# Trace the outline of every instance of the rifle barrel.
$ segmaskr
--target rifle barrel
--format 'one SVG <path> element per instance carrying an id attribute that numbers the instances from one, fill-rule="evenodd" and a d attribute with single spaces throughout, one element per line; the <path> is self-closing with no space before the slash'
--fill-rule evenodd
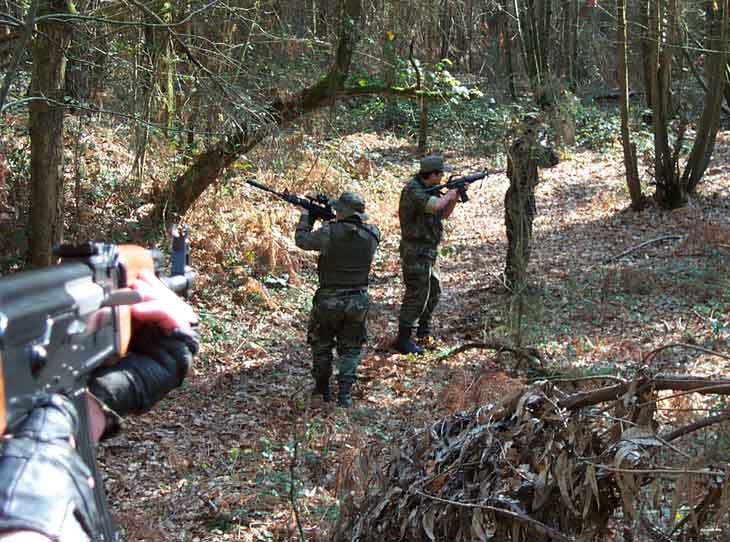
<path id="1" fill-rule="evenodd" d="M 257 182 L 257 181 L 250 179 L 249 179 L 245 181 L 247 182 L 247 183 L 260 189 L 277 195 L 281 195 L 280 193 L 267 186 Z"/>

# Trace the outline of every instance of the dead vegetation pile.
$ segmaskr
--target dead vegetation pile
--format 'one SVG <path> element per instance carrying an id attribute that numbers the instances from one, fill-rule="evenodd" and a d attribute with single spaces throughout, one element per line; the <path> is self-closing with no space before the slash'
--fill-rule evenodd
<path id="1" fill-rule="evenodd" d="M 651 375 L 640 372 L 634 379 L 591 390 L 568 393 L 553 381 L 538 381 L 495 404 L 448 416 L 408 436 L 381 458 L 376 450 L 367 450 L 341 472 L 340 494 L 345 496 L 343 509 L 356 511 L 339 523 L 336 539 L 361 542 L 430 541 L 510 541 L 675 540 L 680 533 L 694 540 L 727 540 L 730 485 L 724 483 L 728 473 L 725 466 L 712 464 L 710 457 L 692 457 L 671 443 L 703 428 L 729 419 L 730 410 L 671 430 L 669 421 L 662 421 L 656 416 L 655 404 L 668 389 L 679 394 L 730 394 L 730 381 L 671 375 Z"/>

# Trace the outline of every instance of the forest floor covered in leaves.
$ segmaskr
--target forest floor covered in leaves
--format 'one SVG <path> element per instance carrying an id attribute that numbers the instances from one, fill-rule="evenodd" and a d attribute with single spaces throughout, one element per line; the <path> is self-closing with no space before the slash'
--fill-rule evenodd
<path id="1" fill-rule="evenodd" d="M 510 323 L 510 296 L 501 283 L 505 251 L 502 201 L 508 182 L 503 175 L 493 176 L 469 192 L 473 199 L 458 207 L 448 225 L 441 261 L 444 292 L 435 329 L 437 339 L 426 357 L 399 356 L 388 347 L 397 327 L 397 312 L 402 291 L 398 257 L 397 198 L 402 183 L 414 169 L 414 151 L 404 140 L 353 136 L 340 143 L 333 160 L 353 166 L 349 176 L 317 161 L 317 156 L 302 156 L 302 179 L 341 178 L 340 184 L 321 187 L 332 193 L 351 183 L 367 197 L 369 214 L 385 233 L 374 270 L 369 345 L 363 357 L 351 412 L 310 401 L 309 355 L 306 340 L 308 309 L 315 286 L 314 259 L 292 246 L 294 210 L 239 185 L 229 193 L 209 194 L 192 215 L 197 265 L 204 279 L 195 299 L 204 323 L 205 351 L 186 387 L 150 414 L 129 422 L 124 435 L 104 445 L 102 455 L 115 514 L 130 540 L 299 540 L 322 540 L 337 518 L 340 483 L 361 449 L 388 445 L 399 435 L 446 414 L 492 402 L 526 383 L 528 373 L 511 356 L 483 348 L 444 358 L 450 348 L 470 342 L 496 339 L 509 343 L 514 339 Z M 727 374 L 729 361 L 690 346 L 727 353 L 729 327 L 730 183 L 725 162 L 711 165 L 699 199 L 673 213 L 650 208 L 641 213 L 628 212 L 620 156 L 614 152 L 568 152 L 560 165 L 545 172 L 538 191 L 530 295 L 523 318 L 521 342 L 543 352 L 546 371 L 561 374 L 629 374 L 645 364 L 658 371 L 714 376 Z M 693 416 L 692 408 L 710 408 L 681 397 L 661 406 L 679 420 Z M 486 165 L 477 157 L 446 153 L 461 171 Z M 638 245 L 667 236 L 610 262 L 606 261 Z M 687 345 L 662 350 L 644 361 L 652 351 L 671 343 Z M 724 138 L 716 156 L 728 156 Z M 233 220 L 249 221 L 233 228 Z"/>
<path id="2" fill-rule="evenodd" d="M 640 213 L 629 211 L 619 148 L 595 151 L 567 150 L 560 165 L 541 173 L 530 275 L 531 289 L 523 310 L 519 342 L 542 353 L 542 367 L 529 367 L 505 352 L 479 347 L 451 356 L 450 349 L 473 342 L 515 344 L 514 305 L 500 278 L 506 252 L 502 200 L 508 184 L 504 174 L 492 176 L 470 190 L 471 201 L 458 207 L 448 224 L 440 262 L 444 291 L 428 355 L 420 357 L 397 355 L 389 346 L 397 327 L 397 312 L 403 290 L 399 267 L 397 205 L 400 188 L 417 166 L 416 150 L 404 139 L 359 133 L 321 146 L 299 144 L 289 182 L 261 173 L 258 180 L 301 192 L 317 189 L 333 194 L 347 187 L 365 194 L 370 216 L 385 234 L 375 264 L 371 289 L 370 340 L 363 357 L 354 394 L 355 408 L 348 411 L 310 399 L 310 357 L 306 342 L 308 311 L 316 284 L 315 259 L 293 246 L 295 210 L 245 186 L 243 171 L 206 195 L 187 216 L 193 232 L 193 259 L 202 279 L 193 300 L 203 322 L 203 348 L 195 369 L 182 388 L 147 415 L 126 421 L 123 434 L 101 445 L 100 457 L 115 518 L 128 540 L 199 542 L 271 540 L 325 540 L 340 515 L 338 500 L 361 450 L 395 447 L 398 438 L 443 416 L 493 402 L 526 385 L 534 375 L 629 375 L 644 366 L 666 373 L 718 376 L 728 375 L 728 347 L 730 336 L 730 174 L 730 139 L 723 133 L 699 195 L 686 207 L 669 213 L 652 207 Z M 658 415 L 680 424 L 716 405 L 717 398 L 683 395 L 659 404 Z M 483 157 L 446 151 L 447 158 L 464 174 L 488 165 Z M 718 440 L 707 438 L 704 450 L 718 446 Z"/>

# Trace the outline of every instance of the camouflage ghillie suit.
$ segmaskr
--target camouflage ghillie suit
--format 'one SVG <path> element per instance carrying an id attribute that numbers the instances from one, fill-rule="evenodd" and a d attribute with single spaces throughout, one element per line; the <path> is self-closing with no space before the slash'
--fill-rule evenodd
<path id="1" fill-rule="evenodd" d="M 296 245 L 305 250 L 314 250 L 320 253 L 318 263 L 319 287 L 313 300 L 308 333 L 308 342 L 311 347 L 313 358 L 312 374 L 316 384 L 315 393 L 321 393 L 327 401 L 330 397 L 329 382 L 332 373 L 333 349 L 337 349 L 338 365 L 339 402 L 345 407 L 351 404 L 350 389 L 356 378 L 356 371 L 360 360 L 362 347 L 367 338 L 366 321 L 369 309 L 368 278 L 370 267 L 380 239 L 380 232 L 374 225 L 365 223 L 364 203 L 356 194 L 345 192 L 334 205 L 338 212 L 338 220 L 324 225 L 315 231 L 308 215 L 304 214 L 297 227 L 295 237 Z M 343 212 L 339 211 L 346 205 L 337 206 L 342 200 L 353 205 Z"/>
<path id="2" fill-rule="evenodd" d="M 400 310 L 399 325 L 413 329 L 416 325 L 425 328 L 429 327 L 433 312 L 439 300 L 441 292 L 440 278 L 437 263 L 437 249 L 443 234 L 443 219 L 439 213 L 433 214 L 426 212 L 426 206 L 433 195 L 425 192 L 426 186 L 417 174 L 407 184 L 400 193 L 399 214 L 401 233 L 400 253 L 402 264 L 403 277 L 406 289 Z"/>
<path id="3" fill-rule="evenodd" d="M 511 183 L 505 195 L 505 223 L 508 243 L 505 273 L 506 283 L 511 287 L 524 283 L 529 260 L 533 221 L 536 213 L 535 195 L 534 191 L 539 179 L 538 167 L 547 168 L 557 165 L 559 158 L 553 149 L 542 144 L 537 139 L 537 127 L 532 123 L 527 122 L 523 127 L 521 135 L 510 146 L 507 155 L 507 175 Z"/>

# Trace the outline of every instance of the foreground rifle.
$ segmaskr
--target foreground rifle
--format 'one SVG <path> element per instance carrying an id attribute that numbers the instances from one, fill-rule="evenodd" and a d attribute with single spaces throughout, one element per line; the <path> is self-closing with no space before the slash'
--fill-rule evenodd
<path id="1" fill-rule="evenodd" d="M 440 192 L 444 190 L 454 189 L 458 191 L 461 203 L 469 200 L 467 193 L 467 189 L 471 183 L 481 180 L 489 175 L 494 174 L 494 171 L 484 171 L 482 172 L 460 177 L 451 176 L 446 183 L 426 188 L 425 190 L 427 193 L 434 192 Z"/>
<path id="2" fill-rule="evenodd" d="M 307 210 L 313 219 L 320 219 L 324 221 L 335 219 L 335 214 L 330 204 L 330 200 L 326 196 L 321 194 L 314 197 L 302 197 L 292 194 L 287 191 L 279 192 L 267 186 L 252 180 L 245 181 L 251 185 L 262 190 L 275 195 L 279 198 L 289 203 L 300 207 Z"/>
<path id="3" fill-rule="evenodd" d="M 103 535 L 99 542 L 113 542 L 116 538 L 107 505 L 90 435 L 86 398 L 87 383 L 92 372 L 101 365 L 113 363 L 127 352 L 132 333 L 129 305 L 143 300 L 138 292 L 126 289 L 142 270 L 154 271 L 166 286 L 185 297 L 192 288 L 196 273 L 190 268 L 189 243 L 185 228 L 180 234 L 173 228 L 172 247 L 172 276 L 162 276 L 163 257 L 160 252 L 133 245 L 118 245 L 99 243 L 59 246 L 54 251 L 60 258 L 60 264 L 0 278 L 0 433 L 12 434 L 44 395 L 58 393 L 67 396 L 73 403 L 79 415 L 79 433 L 76 437 L 77 449 L 95 477 L 94 491 L 97 507 L 101 516 L 99 530 Z"/>

